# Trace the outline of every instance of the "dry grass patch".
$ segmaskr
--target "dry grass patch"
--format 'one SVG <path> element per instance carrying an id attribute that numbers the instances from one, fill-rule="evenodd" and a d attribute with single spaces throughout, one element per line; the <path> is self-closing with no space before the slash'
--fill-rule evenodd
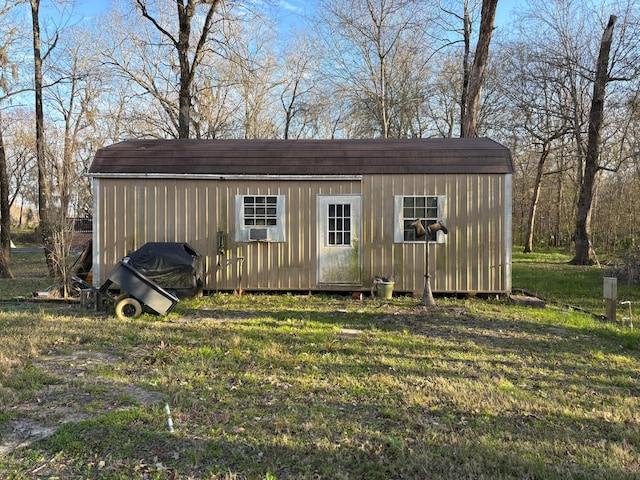
<path id="1" fill-rule="evenodd" d="M 343 297 L 246 296 L 242 298 L 220 295 L 191 302 L 180 302 L 178 311 L 165 319 L 149 315 L 128 323 L 66 305 L 23 314 L 2 314 L 9 340 L 0 350 L 3 357 L 2 394 L 12 413 L 0 421 L 4 432 L 12 422 L 39 419 L 36 407 L 44 392 L 61 389 L 60 402 L 87 414 L 77 421 L 60 414 L 57 430 L 45 438 L 0 456 L 0 473 L 7 478 L 29 478 L 44 474 L 66 478 L 365 478 L 369 479 L 408 478 L 636 478 L 640 473 L 640 391 L 638 338 L 633 332 L 602 324 L 586 315 L 554 309 L 537 311 L 500 303 L 441 299 L 437 308 L 422 310 L 413 299 L 397 298 L 385 303 L 373 298 L 358 303 Z M 175 432 L 169 433 L 162 399 L 170 403 Z M 133 392 L 151 392 L 154 402 L 136 400 Z M 86 401 L 64 394 L 74 389 L 87 395 Z"/>
<path id="2" fill-rule="evenodd" d="M 12 479 L 36 478 L 279 479 L 457 479 L 461 478 L 542 479 L 634 479 L 640 477 L 640 333 L 557 305 L 544 309 L 530 309 L 499 301 L 437 299 L 438 306 L 422 310 L 415 299 L 397 297 L 389 301 L 333 296 L 247 295 L 240 298 L 223 294 L 183 303 L 167 318 L 148 315 L 126 322 L 70 304 L 5 303 L 0 313 L 3 336 L 0 354 L 0 444 L 9 445 L 0 455 L 0 477 Z M 11 435 L 36 425 L 50 429 L 18 445 Z M 537 285 L 553 288 L 553 275 L 571 275 L 555 265 Z M 560 294 L 575 304 L 583 301 L 562 284 Z M 590 288 L 597 283 L 590 269 L 578 272 Z M 169 403 L 175 432 L 169 432 L 164 403 Z"/>

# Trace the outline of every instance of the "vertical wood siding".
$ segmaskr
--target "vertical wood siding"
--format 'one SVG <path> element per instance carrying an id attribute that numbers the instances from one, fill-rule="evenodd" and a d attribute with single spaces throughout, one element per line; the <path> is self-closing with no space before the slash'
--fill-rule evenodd
<path id="1" fill-rule="evenodd" d="M 510 214 L 505 217 L 506 210 L 510 208 L 510 184 L 505 175 L 474 174 L 408 175 L 380 175 L 364 175 L 362 180 L 319 180 L 315 181 L 265 180 L 134 178 L 94 178 L 95 212 L 99 226 L 94 229 L 94 274 L 96 283 L 103 284 L 110 269 L 124 256 L 151 241 L 187 242 L 203 256 L 205 291 L 233 290 L 239 287 L 249 290 L 316 290 L 316 253 L 316 195 L 362 194 L 362 289 L 370 289 L 374 275 L 394 276 L 396 291 L 419 292 L 423 290 L 426 259 L 425 243 L 394 244 L 394 195 L 446 195 L 445 219 L 449 231 L 444 244 L 430 244 L 429 265 L 434 292 L 503 292 L 510 289 Z M 235 195 L 285 195 L 285 243 L 254 242 L 235 244 Z M 218 229 L 226 233 L 228 249 L 223 257 L 216 254 Z"/>
<path id="2" fill-rule="evenodd" d="M 101 178 L 95 182 L 96 212 L 101 227 L 95 229 L 94 274 L 102 285 L 109 271 L 120 259 L 148 242 L 187 242 L 203 257 L 205 291 L 232 290 L 239 288 L 255 290 L 313 290 L 316 286 L 316 217 L 315 202 L 318 194 L 360 194 L 361 181 L 299 181 L 209 180 Z M 236 195 L 285 195 L 286 242 L 281 243 L 262 242 L 240 243 L 234 242 Z M 217 255 L 217 230 L 224 232 L 228 249 L 223 256 Z"/>
<path id="3" fill-rule="evenodd" d="M 510 290 L 511 229 L 510 218 L 510 184 L 506 175 L 444 174 L 440 175 L 372 175 L 363 177 L 363 242 L 371 251 L 365 251 L 363 278 L 366 284 L 376 275 L 393 275 L 396 291 L 419 292 L 424 288 L 427 248 L 423 242 L 415 243 L 394 244 L 394 209 L 393 195 L 444 195 L 446 199 L 444 218 L 449 231 L 444 244 L 430 243 L 429 248 L 429 272 L 431 276 L 431 285 L 434 292 L 452 292 L 468 293 L 505 292 Z"/>

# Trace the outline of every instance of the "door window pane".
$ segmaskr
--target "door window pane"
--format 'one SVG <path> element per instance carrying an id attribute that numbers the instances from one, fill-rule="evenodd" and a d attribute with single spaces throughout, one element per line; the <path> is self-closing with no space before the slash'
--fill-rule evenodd
<path id="1" fill-rule="evenodd" d="M 351 213 L 350 204 L 330 204 L 327 211 L 328 219 L 328 245 L 351 245 Z"/>

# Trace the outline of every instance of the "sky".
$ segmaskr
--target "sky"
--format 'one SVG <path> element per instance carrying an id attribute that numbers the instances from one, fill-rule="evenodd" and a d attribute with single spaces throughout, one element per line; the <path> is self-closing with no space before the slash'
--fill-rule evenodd
<path id="1" fill-rule="evenodd" d="M 89 18 L 96 16 L 107 11 L 111 0 L 77 0 L 75 9 L 77 17 L 83 16 Z M 284 19 L 290 19 L 298 15 L 304 14 L 310 2 L 307 0 L 277 0 L 277 4 L 281 15 Z M 496 26 L 504 25 L 509 22 L 512 12 L 523 6 L 526 0 L 499 0 L 496 13 Z"/>

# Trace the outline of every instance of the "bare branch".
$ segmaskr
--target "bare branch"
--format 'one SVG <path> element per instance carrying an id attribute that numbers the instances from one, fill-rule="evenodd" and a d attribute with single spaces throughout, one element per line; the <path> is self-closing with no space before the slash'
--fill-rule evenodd
<path id="1" fill-rule="evenodd" d="M 147 9 L 145 0 L 136 0 L 136 3 L 139 7 L 144 18 L 147 18 L 155 27 L 159 31 L 165 36 L 176 46 L 178 45 L 178 42 L 173 35 L 164 28 L 158 22 L 154 17 L 150 15 Z"/>

